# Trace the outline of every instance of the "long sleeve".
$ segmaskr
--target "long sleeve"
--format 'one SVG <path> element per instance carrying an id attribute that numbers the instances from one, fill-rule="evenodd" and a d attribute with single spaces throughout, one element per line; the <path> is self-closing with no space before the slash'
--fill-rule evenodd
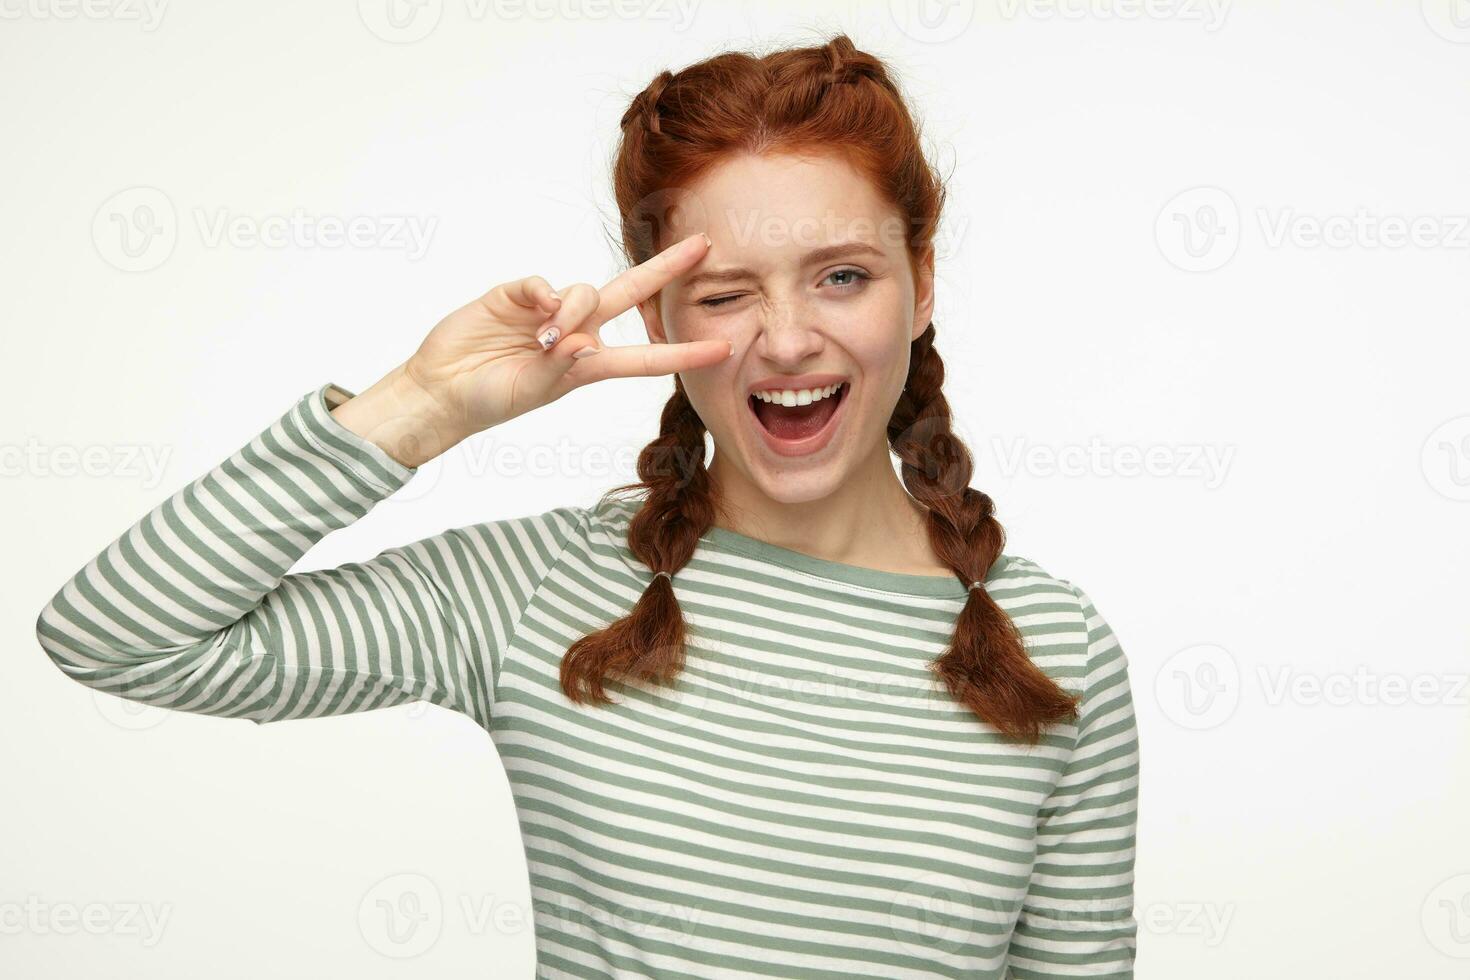
<path id="1" fill-rule="evenodd" d="M 89 687 L 143 703 L 190 712 L 265 722 L 358 712 L 420 699 L 461 711 L 485 727 L 490 717 L 499 655 L 516 619 L 574 524 L 571 510 L 453 530 L 327 570 L 287 574 L 296 561 L 323 536 L 360 518 L 417 473 L 341 425 L 327 410 L 324 385 L 300 398 L 285 414 L 229 458 L 155 507 L 62 586 L 37 618 L 39 644 L 64 673 Z"/>
<path id="2" fill-rule="evenodd" d="M 1137 925 L 1134 910 L 1134 870 L 1139 764 L 1139 751 L 1127 659 L 1114 634 L 1086 594 L 1072 586 L 1081 605 L 1088 636 L 1087 666 L 1075 745 L 1065 769 L 1039 814 L 1036 858 L 1028 890 L 1008 951 L 1008 976 L 1021 980 L 1088 977 L 1133 978 Z"/>

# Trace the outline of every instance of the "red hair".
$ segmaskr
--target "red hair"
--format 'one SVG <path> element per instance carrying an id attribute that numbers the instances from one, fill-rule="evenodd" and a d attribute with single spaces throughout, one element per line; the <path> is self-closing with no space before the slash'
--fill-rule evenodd
<path id="1" fill-rule="evenodd" d="M 626 260 L 643 263 L 667 243 L 668 215 L 679 199 L 676 193 L 733 153 L 839 153 L 867 178 L 905 222 L 906 240 L 914 270 L 931 248 L 945 195 L 942 182 L 923 154 L 916 125 L 885 65 L 840 34 L 819 46 L 785 49 L 760 57 L 736 51 L 717 55 L 677 72 L 662 71 L 625 112 L 613 176 Z M 668 685 L 684 666 L 686 626 L 669 576 L 686 565 L 717 513 L 718 501 L 703 462 L 705 429 L 676 374 L 673 394 L 662 410 L 658 437 L 642 450 L 636 467 L 641 481 L 608 490 L 609 495 L 635 490 L 643 499 L 628 528 L 629 549 L 655 573 L 629 614 L 571 644 L 562 661 L 559 679 L 573 702 L 609 704 L 604 682 L 613 678 Z M 990 496 L 969 486 L 974 466 L 969 451 L 951 429 L 950 409 L 942 391 L 944 373 L 932 322 L 912 344 L 906 385 L 886 426 L 890 449 L 902 461 L 901 478 L 908 492 L 927 509 L 927 534 L 935 555 L 965 585 L 984 579 L 1005 545 Z M 983 587 L 969 590 L 948 648 L 929 665 L 953 696 L 1002 733 L 1035 742 L 1046 724 L 1076 717 L 1077 700 L 1032 662 L 1014 623 Z"/>

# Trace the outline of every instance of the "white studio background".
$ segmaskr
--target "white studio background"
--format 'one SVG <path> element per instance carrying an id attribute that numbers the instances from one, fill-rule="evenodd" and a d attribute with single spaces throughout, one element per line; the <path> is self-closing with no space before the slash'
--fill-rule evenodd
<path id="1" fill-rule="evenodd" d="M 950 186 L 936 320 L 955 410 L 1017 553 L 1088 590 L 1128 650 L 1143 746 L 1138 865 L 1139 978 L 1460 977 L 1470 970 L 1470 623 L 1470 400 L 1466 289 L 1470 281 L 1470 6 L 1465 3 L 1103 0 L 819 4 L 442 0 L 231 4 L 201 0 L 0 0 L 0 318 L 4 331 L 4 531 L 0 974 L 16 978 L 529 977 L 534 965 L 525 864 L 506 782 L 490 740 L 466 718 L 425 706 L 274 725 L 135 709 L 65 679 L 35 643 L 34 619 L 55 589 L 147 510 L 227 456 L 311 389 L 330 380 L 359 391 L 405 357 L 437 318 L 495 283 L 528 274 L 601 284 L 617 270 L 608 166 L 623 107 L 655 75 L 723 49 L 813 43 L 840 28 L 897 69 Z M 356 525 L 328 537 L 298 568 L 329 567 L 456 526 L 581 503 L 628 479 L 672 383 L 668 378 L 608 382 L 463 444 Z M 634 315 L 604 332 L 610 344 L 643 340 Z M 334 222 L 359 229 L 347 246 L 316 237 Z"/>

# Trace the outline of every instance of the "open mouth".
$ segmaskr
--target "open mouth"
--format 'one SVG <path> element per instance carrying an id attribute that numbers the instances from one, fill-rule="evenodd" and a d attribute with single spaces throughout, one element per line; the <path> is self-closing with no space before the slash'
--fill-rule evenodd
<path id="1" fill-rule="evenodd" d="M 830 435 L 850 384 L 844 380 L 832 391 L 805 404 L 784 404 L 765 400 L 755 394 L 749 395 L 747 402 L 758 425 L 765 435 L 768 443 L 775 451 L 784 455 L 797 455 L 815 451 L 824 445 Z"/>

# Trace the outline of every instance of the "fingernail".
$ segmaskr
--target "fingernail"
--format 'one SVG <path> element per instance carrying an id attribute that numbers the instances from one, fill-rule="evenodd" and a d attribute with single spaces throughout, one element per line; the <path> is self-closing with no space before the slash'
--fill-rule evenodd
<path id="1" fill-rule="evenodd" d="M 550 297 L 554 299 L 560 300 L 561 298 L 560 294 L 556 290 L 552 289 L 549 292 Z"/>
<path id="2" fill-rule="evenodd" d="M 602 349 L 597 347 L 587 347 L 574 352 L 572 356 L 574 359 L 578 359 L 590 356 L 601 352 Z"/>
<path id="3" fill-rule="evenodd" d="M 712 241 L 707 233 L 701 232 L 701 234 L 705 240 L 707 247 L 712 247 Z"/>
<path id="4" fill-rule="evenodd" d="M 556 342 L 560 335 L 560 329 L 556 326 L 552 326 L 536 337 L 544 350 L 550 349 Z"/>
<path id="5" fill-rule="evenodd" d="M 733 340 L 727 340 L 729 347 L 729 354 L 726 356 L 732 356 L 734 352 L 734 347 Z"/>

